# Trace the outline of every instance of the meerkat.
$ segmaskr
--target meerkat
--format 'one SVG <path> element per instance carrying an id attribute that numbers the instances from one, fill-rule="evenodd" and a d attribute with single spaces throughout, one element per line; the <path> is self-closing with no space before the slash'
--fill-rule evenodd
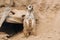
<path id="1" fill-rule="evenodd" d="M 33 6 L 30 5 L 27 7 L 28 11 L 27 9 L 27 14 L 25 15 L 23 23 L 24 28 L 23 32 L 24 30 L 24 35 L 27 37 L 32 34 L 32 35 L 36 35 L 36 22 L 33 12 L 34 14 L 33 10 Z"/>

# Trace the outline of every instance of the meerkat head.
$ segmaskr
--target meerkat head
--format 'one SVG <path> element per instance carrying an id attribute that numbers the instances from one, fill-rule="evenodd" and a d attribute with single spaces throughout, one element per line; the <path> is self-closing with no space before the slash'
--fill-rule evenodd
<path id="1" fill-rule="evenodd" d="M 30 5 L 27 7 L 28 11 L 32 11 L 33 10 L 33 6 L 31 5 Z"/>

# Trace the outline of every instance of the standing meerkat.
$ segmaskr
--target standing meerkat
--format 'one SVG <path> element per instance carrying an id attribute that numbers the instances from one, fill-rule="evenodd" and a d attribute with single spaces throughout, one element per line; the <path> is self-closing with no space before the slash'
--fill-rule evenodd
<path id="1" fill-rule="evenodd" d="M 25 16 L 23 22 L 24 29 L 23 32 L 24 30 L 24 35 L 27 37 L 32 34 L 32 35 L 36 35 L 36 22 L 33 12 L 34 14 L 33 10 L 33 6 L 30 5 L 27 7 L 28 11 L 27 9 L 27 14 Z"/>

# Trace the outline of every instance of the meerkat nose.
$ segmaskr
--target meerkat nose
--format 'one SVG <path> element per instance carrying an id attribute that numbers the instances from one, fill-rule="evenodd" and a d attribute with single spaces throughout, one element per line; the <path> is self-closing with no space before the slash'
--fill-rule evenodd
<path id="1" fill-rule="evenodd" d="M 31 8 L 31 6 L 28 7 Z"/>

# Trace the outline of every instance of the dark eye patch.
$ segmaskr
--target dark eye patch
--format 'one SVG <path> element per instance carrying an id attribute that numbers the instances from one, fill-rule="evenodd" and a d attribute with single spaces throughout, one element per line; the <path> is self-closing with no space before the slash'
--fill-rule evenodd
<path id="1" fill-rule="evenodd" d="M 5 5 L 1 5 L 0 8 L 5 7 Z"/>
<path id="2" fill-rule="evenodd" d="M 25 17 L 25 15 L 22 15 L 22 17 Z"/>
<path id="3" fill-rule="evenodd" d="M 14 16 L 15 13 L 11 11 L 11 12 Z"/>

